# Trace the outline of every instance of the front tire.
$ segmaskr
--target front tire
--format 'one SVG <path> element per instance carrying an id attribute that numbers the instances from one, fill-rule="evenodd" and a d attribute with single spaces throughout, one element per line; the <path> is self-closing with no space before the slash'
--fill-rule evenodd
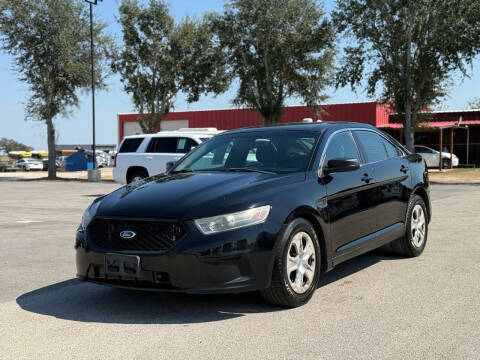
<path id="1" fill-rule="evenodd" d="M 399 255 L 409 257 L 415 257 L 421 255 L 426 245 L 428 233 L 428 217 L 425 203 L 421 197 L 416 194 L 410 201 L 407 211 L 406 220 L 406 228 L 405 235 L 401 238 L 393 242 L 392 245 L 393 250 Z"/>
<path id="2" fill-rule="evenodd" d="M 266 302 L 277 305 L 289 307 L 298 307 L 308 302 L 316 289 L 320 273 L 321 261 L 321 256 L 319 242 L 317 235 L 311 223 L 302 218 L 298 218 L 289 223 L 276 249 L 271 284 L 269 288 L 260 291 L 261 296 Z"/>

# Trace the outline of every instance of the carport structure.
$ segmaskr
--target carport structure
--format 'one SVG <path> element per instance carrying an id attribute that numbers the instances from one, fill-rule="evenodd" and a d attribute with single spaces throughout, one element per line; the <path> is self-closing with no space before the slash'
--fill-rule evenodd
<path id="1" fill-rule="evenodd" d="M 441 152 L 449 152 L 451 159 L 454 152 L 454 148 L 460 160 L 460 165 L 467 167 L 480 166 L 480 109 L 474 109 L 472 110 L 438 111 L 429 113 L 433 121 L 421 122 L 415 132 L 415 144 L 428 146 Z M 383 124 L 378 127 L 392 135 L 402 143 L 404 143 L 403 134 L 403 124 L 391 123 L 392 115 L 388 124 Z M 439 170 L 443 170 L 442 156 L 439 157 Z M 450 160 L 449 168 L 453 168 L 453 162 Z M 449 150 L 442 151 L 447 145 Z"/>

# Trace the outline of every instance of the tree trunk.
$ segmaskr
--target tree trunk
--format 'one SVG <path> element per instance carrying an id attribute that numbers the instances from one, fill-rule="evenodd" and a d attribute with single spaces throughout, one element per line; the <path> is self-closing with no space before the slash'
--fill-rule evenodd
<path id="1" fill-rule="evenodd" d="M 48 157 L 48 178 L 51 179 L 55 179 L 56 177 L 56 163 L 55 140 L 55 130 L 52 118 L 46 120 L 47 125 Z"/>
<path id="2" fill-rule="evenodd" d="M 412 124 L 411 103 L 408 101 L 406 101 L 405 106 L 405 114 L 404 133 L 405 145 L 408 150 L 413 152 L 414 150 L 414 133 Z"/>
<path id="3" fill-rule="evenodd" d="M 411 58 L 412 36 L 412 28 L 409 10 L 407 6 L 406 10 L 407 28 L 406 60 L 406 87 L 405 92 L 406 96 L 405 105 L 405 119 L 404 128 L 405 144 L 407 149 L 412 152 L 414 151 L 414 130 L 412 122 L 412 106 L 411 95 L 412 83 L 410 67 L 411 65 Z"/>

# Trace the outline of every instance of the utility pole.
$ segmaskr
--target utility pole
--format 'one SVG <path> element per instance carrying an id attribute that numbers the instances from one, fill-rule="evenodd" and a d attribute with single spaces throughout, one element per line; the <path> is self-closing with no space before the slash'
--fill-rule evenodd
<path id="1" fill-rule="evenodd" d="M 84 0 L 89 4 L 90 16 L 90 20 L 91 54 L 91 78 L 92 100 L 92 124 L 93 140 L 92 144 L 93 160 L 93 169 L 97 168 L 96 167 L 96 150 L 95 127 L 95 86 L 94 51 L 93 27 L 93 5 L 97 5 L 98 1 L 103 1 L 101 0 Z"/>

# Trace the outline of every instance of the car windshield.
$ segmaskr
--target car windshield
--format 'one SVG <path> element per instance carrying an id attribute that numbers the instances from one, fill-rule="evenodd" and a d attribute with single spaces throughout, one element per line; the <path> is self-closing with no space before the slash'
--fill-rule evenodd
<path id="1" fill-rule="evenodd" d="M 254 171 L 271 173 L 289 173 L 306 171 L 314 149 L 318 134 L 304 131 L 275 131 L 270 133 L 262 131 L 252 132 L 247 133 L 227 134 L 215 137 L 201 145 L 173 168 L 171 172 L 204 171 Z"/>

